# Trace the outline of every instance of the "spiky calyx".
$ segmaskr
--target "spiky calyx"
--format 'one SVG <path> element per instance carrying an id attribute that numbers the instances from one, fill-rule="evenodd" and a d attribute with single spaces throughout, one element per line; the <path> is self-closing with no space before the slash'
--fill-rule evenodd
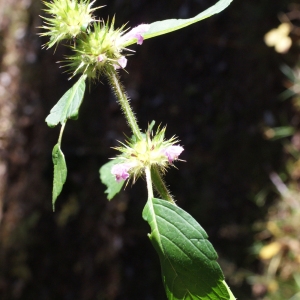
<path id="1" fill-rule="evenodd" d="M 88 27 L 94 20 L 92 13 L 100 7 L 95 8 L 91 8 L 91 7 L 95 1 L 90 2 L 90 0 L 53 0 L 52 2 L 42 1 L 48 9 L 45 9 L 46 13 L 50 15 L 50 17 L 42 17 L 44 20 L 44 25 L 40 27 L 46 31 L 40 34 L 40 36 L 48 36 L 49 40 L 44 46 L 50 48 L 61 41 L 67 39 L 74 39 L 83 32 L 85 32 Z"/>
<path id="2" fill-rule="evenodd" d="M 126 58 L 121 53 L 125 48 L 121 45 L 117 45 L 116 41 L 119 40 L 123 32 L 123 28 L 124 26 L 118 29 L 114 29 L 114 18 L 111 23 L 112 24 L 101 22 L 94 22 L 91 27 L 87 32 L 87 34 L 79 39 L 76 45 L 72 46 L 73 54 L 67 57 L 65 61 L 67 66 L 74 75 L 81 73 L 86 74 L 91 79 L 96 78 L 108 68 L 112 68 L 115 69 L 126 66 Z"/>
<path id="3" fill-rule="evenodd" d="M 74 53 L 65 58 L 65 67 L 67 67 L 73 76 L 80 73 L 85 74 L 90 79 L 98 78 L 103 73 L 107 73 L 113 70 L 126 67 L 127 61 L 125 54 L 121 54 L 124 50 L 131 51 L 125 47 L 135 39 L 140 46 L 143 42 L 143 34 L 150 29 L 150 24 L 142 24 L 130 30 L 124 29 L 125 25 L 117 29 L 114 28 L 114 17 L 111 23 L 93 19 L 93 12 L 100 7 L 95 8 L 91 8 L 95 1 L 85 0 L 54 0 L 51 2 L 43 1 L 46 7 L 45 11 L 51 16 L 42 18 L 44 19 L 44 24 L 41 28 L 46 31 L 39 35 L 49 37 L 49 41 L 44 46 L 49 48 L 63 40 L 69 39 L 71 41 L 70 46 Z"/>
<path id="4" fill-rule="evenodd" d="M 131 177 L 134 183 L 138 177 L 144 173 L 145 167 L 151 168 L 154 164 L 163 174 L 169 166 L 173 165 L 173 161 L 177 160 L 179 156 L 184 149 L 180 146 L 174 144 L 179 142 L 175 136 L 168 140 L 165 140 L 165 127 L 161 129 L 158 128 L 154 136 L 149 129 L 141 141 L 133 138 L 121 146 L 114 148 L 122 153 L 117 157 L 123 159 L 123 162 L 113 167 L 112 174 L 116 176 L 116 181 L 124 180 Z M 122 172 L 119 175 L 118 171 Z"/>
<path id="5" fill-rule="evenodd" d="M 105 22 L 103 21 L 95 22 L 90 26 L 85 35 L 82 35 L 76 44 L 72 46 L 73 54 L 66 58 L 66 67 L 68 67 L 74 76 L 79 73 L 86 74 L 89 79 L 94 79 L 99 77 L 103 73 L 107 75 L 113 70 L 126 67 L 127 61 L 123 50 L 134 52 L 125 46 L 129 40 L 136 39 L 140 46 L 143 42 L 143 38 L 142 34 L 146 32 L 149 28 L 149 24 L 142 24 L 128 31 L 128 29 L 124 29 L 125 25 L 115 30 L 114 25 L 115 20 L 114 17 L 109 25 L 109 21 Z"/>

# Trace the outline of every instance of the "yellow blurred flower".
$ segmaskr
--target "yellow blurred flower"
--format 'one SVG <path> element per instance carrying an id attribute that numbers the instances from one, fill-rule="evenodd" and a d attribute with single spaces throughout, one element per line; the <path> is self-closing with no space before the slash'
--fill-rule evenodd
<path id="1" fill-rule="evenodd" d="M 266 227 L 270 233 L 276 237 L 280 236 L 281 234 L 282 236 L 282 231 L 275 222 L 271 221 L 269 221 L 268 223 L 267 221 Z"/>
<path id="2" fill-rule="evenodd" d="M 270 30 L 269 32 L 265 34 L 264 39 L 266 45 L 270 47 L 274 47 L 276 52 L 280 53 L 284 53 L 288 51 L 292 44 L 292 41 L 289 35 L 291 28 L 290 24 L 286 23 L 282 23 L 282 24 L 278 26 L 278 28 Z"/>
<path id="3" fill-rule="evenodd" d="M 269 292 L 273 293 L 277 291 L 279 287 L 278 284 L 279 283 L 275 280 L 271 280 L 273 281 L 269 282 L 268 287 L 267 287 Z"/>
<path id="4" fill-rule="evenodd" d="M 273 242 L 265 246 L 261 249 L 259 253 L 259 257 L 264 260 L 270 259 L 274 256 L 281 250 L 282 246 L 280 243 L 276 242 Z"/>

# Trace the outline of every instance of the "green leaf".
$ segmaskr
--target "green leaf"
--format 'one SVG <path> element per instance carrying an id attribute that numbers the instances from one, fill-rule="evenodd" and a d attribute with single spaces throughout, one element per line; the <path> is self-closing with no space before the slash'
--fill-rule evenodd
<path id="1" fill-rule="evenodd" d="M 100 178 L 102 183 L 107 186 L 107 188 L 104 192 L 108 194 L 106 199 L 110 200 L 118 193 L 119 193 L 125 181 L 117 182 L 114 175 L 112 174 L 111 173 L 111 169 L 113 165 L 123 162 L 121 160 L 117 158 L 117 159 L 112 160 L 102 166 L 99 171 L 100 173 Z"/>
<path id="2" fill-rule="evenodd" d="M 216 260 L 217 255 L 211 243 L 207 240 L 208 236 L 202 227 L 196 221 L 192 216 L 177 206 L 167 201 L 155 198 L 148 200 L 143 212 L 143 217 L 149 224 L 151 228 L 151 233 L 149 237 L 160 258 L 162 275 L 165 288 L 168 299 L 177 300 L 197 299 L 208 300 L 224 300 L 235 299 L 230 296 L 226 286 L 223 282 L 224 278 L 223 274 Z"/>
<path id="3" fill-rule="evenodd" d="M 288 137 L 294 134 L 296 130 L 295 129 L 294 127 L 290 126 L 283 126 L 279 127 L 274 127 L 267 130 L 266 134 L 269 139 L 274 140 L 282 139 L 283 138 Z"/>
<path id="4" fill-rule="evenodd" d="M 85 90 L 85 83 L 86 75 L 82 75 L 76 83 L 66 92 L 52 109 L 46 119 L 47 125 L 50 127 L 54 127 L 60 122 L 61 124 L 65 123 L 67 119 L 78 119 L 78 112 L 83 99 L 84 94 Z"/>
<path id="5" fill-rule="evenodd" d="M 55 209 L 55 203 L 57 198 L 61 192 L 67 176 L 67 168 L 65 160 L 64 155 L 61 150 L 59 144 L 56 144 L 53 149 L 52 154 L 52 158 L 54 166 L 53 190 L 52 196 L 52 200 L 53 212 Z"/>
<path id="6" fill-rule="evenodd" d="M 224 10 L 234 0 L 220 0 L 214 5 L 192 18 L 184 19 L 171 19 L 160 21 L 155 22 L 150 24 L 150 28 L 146 33 L 142 34 L 144 39 L 148 39 L 157 36 L 161 35 L 180 29 L 207 18 Z M 127 46 L 135 43 L 137 39 L 133 39 L 128 41 L 125 46 Z"/>

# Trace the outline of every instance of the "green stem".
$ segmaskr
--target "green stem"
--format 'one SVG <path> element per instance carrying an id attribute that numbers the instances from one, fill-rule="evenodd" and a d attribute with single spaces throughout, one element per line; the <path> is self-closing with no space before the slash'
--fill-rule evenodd
<path id="1" fill-rule="evenodd" d="M 63 124 L 62 122 L 62 124 L 59 135 L 58 142 L 59 146 L 61 146 L 61 142 L 63 133 L 66 123 L 65 121 Z"/>
<path id="2" fill-rule="evenodd" d="M 168 201 L 172 203 L 173 204 L 175 204 L 175 202 L 172 196 L 166 186 L 163 180 L 158 168 L 156 166 L 152 166 L 151 169 L 151 177 L 153 181 L 155 188 L 162 198 L 163 199 Z"/>
<path id="3" fill-rule="evenodd" d="M 151 228 L 152 233 L 154 229 L 154 227 L 156 231 L 158 227 L 157 222 L 157 217 L 154 210 L 153 199 L 154 199 L 152 183 L 151 175 L 151 171 L 149 166 L 146 166 L 144 170 L 145 171 L 146 181 L 147 182 L 148 198 L 147 203 L 143 211 L 143 217 L 149 224 Z"/>
<path id="4" fill-rule="evenodd" d="M 150 167 L 146 166 L 145 169 L 146 180 L 147 184 L 148 196 L 148 200 L 152 202 L 153 196 L 154 198 L 153 190 L 151 174 Z"/>
<path id="5" fill-rule="evenodd" d="M 137 139 L 142 140 L 142 135 L 140 130 L 138 126 L 136 118 L 129 103 L 129 100 L 119 79 L 119 77 L 115 70 L 111 69 L 108 69 L 106 74 L 119 102 L 124 113 L 126 119 L 133 133 L 137 138 Z"/>

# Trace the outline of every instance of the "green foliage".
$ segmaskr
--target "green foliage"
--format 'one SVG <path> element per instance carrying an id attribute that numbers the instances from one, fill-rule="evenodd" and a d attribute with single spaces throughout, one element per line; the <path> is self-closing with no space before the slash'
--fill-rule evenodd
<path id="1" fill-rule="evenodd" d="M 61 141 L 62 135 L 67 119 L 77 119 L 80 106 L 82 102 L 85 90 L 85 82 L 86 76 L 82 75 L 79 79 L 61 98 L 57 103 L 51 110 L 49 115 L 47 116 L 46 121 L 49 127 L 54 127 L 60 122 L 62 126 L 58 142 L 54 147 L 52 153 L 52 158 L 54 166 L 53 191 L 52 195 L 52 199 L 53 211 L 55 208 L 55 203 L 57 198 L 61 192 L 67 176 L 67 168 L 64 156 L 60 148 Z"/>
<path id="2" fill-rule="evenodd" d="M 186 19 L 171 19 L 162 21 L 158 21 L 150 24 L 150 28 L 143 36 L 144 39 L 147 39 L 161 35 L 174 31 L 175 31 L 188 26 L 192 24 L 200 21 L 220 12 L 224 10 L 233 0 L 220 0 L 214 5 L 192 18 Z M 131 45 L 131 44 L 135 43 L 136 39 L 132 39 L 125 44 L 125 46 Z"/>
<path id="3" fill-rule="evenodd" d="M 54 168 L 53 189 L 52 197 L 52 201 L 53 211 L 55 210 L 55 203 L 57 198 L 61 192 L 67 176 L 67 168 L 64 156 L 60 148 L 60 144 L 59 143 L 54 146 L 52 153 L 52 157 Z"/>
<path id="4" fill-rule="evenodd" d="M 118 182 L 116 181 L 115 176 L 111 173 L 111 169 L 114 165 L 122 162 L 123 160 L 117 158 L 105 164 L 101 167 L 99 171 L 100 173 L 100 178 L 102 183 L 107 186 L 107 188 L 104 192 L 108 194 L 106 199 L 110 200 L 118 193 L 119 193 L 121 189 L 124 184 L 124 181 Z"/>
<path id="5" fill-rule="evenodd" d="M 280 126 L 282 127 L 277 127 L 269 128 L 269 129 L 265 131 L 265 134 L 268 139 L 275 140 L 280 139 L 291 136 L 296 132 L 295 128 L 291 126 Z"/>
<path id="6" fill-rule="evenodd" d="M 56 199 L 61 192 L 67 176 L 67 169 L 64 156 L 60 148 L 63 130 L 68 119 L 77 119 L 79 109 L 83 100 L 86 77 L 95 78 L 99 75 L 106 75 L 115 91 L 117 98 L 135 138 L 134 142 L 125 144 L 117 148 L 122 154 L 115 159 L 107 163 L 100 168 L 100 179 L 107 187 L 105 192 L 109 201 L 120 191 L 125 181 L 119 182 L 115 179 L 128 179 L 130 170 L 134 183 L 140 174 L 145 173 L 148 187 L 148 201 L 143 212 L 143 217 L 149 224 L 151 228 L 150 239 L 160 258 L 163 281 L 168 299 L 177 300 L 197 299 L 206 300 L 235 300 L 224 280 L 224 276 L 217 262 L 217 254 L 212 246 L 204 229 L 187 213 L 173 203 L 163 200 L 153 198 L 151 174 L 150 167 L 154 165 L 152 174 L 156 188 L 168 201 L 173 201 L 161 177 L 160 172 L 164 172 L 173 162 L 183 150 L 182 146 L 174 144 L 178 142 L 175 136 L 168 140 L 163 139 L 165 128 L 157 130 L 156 134 L 152 134 L 153 121 L 145 136 L 141 132 L 115 69 L 125 67 L 127 59 L 121 54 L 125 47 L 136 42 L 141 44 L 142 40 L 171 32 L 193 24 L 223 10 L 230 4 L 233 0 L 221 0 L 211 7 L 193 18 L 187 19 L 172 19 L 153 23 L 144 30 L 144 26 L 139 26 L 126 34 L 122 28 L 114 30 L 114 19 L 111 25 L 96 23 L 92 26 L 87 26 L 93 19 L 91 13 L 96 9 L 91 9 L 92 3 L 86 0 L 76 1 L 56 0 L 47 5 L 47 12 L 53 17 L 45 19 L 45 25 L 41 27 L 49 31 L 41 35 L 50 36 L 50 40 L 46 45 L 51 47 L 63 39 L 74 39 L 74 48 L 75 54 L 67 59 L 67 64 L 73 71 L 73 77 L 78 71 L 84 74 L 79 79 L 61 98 L 52 109 L 46 119 L 48 126 L 53 127 L 60 122 L 62 126 L 58 141 L 52 152 L 54 168 L 53 191 L 52 205 L 54 210 Z M 121 164 L 114 167 L 115 177 L 112 173 L 112 167 L 117 164 Z M 121 168 L 121 175 L 117 172 Z M 161 166 L 161 170 L 156 169 Z"/>
<path id="7" fill-rule="evenodd" d="M 81 103 L 82 103 L 85 90 L 85 83 L 86 75 L 82 75 L 79 79 L 61 98 L 57 103 L 51 110 L 49 115 L 47 116 L 46 121 L 49 127 L 54 127 L 60 122 L 62 125 L 68 119 L 78 119 L 78 113 Z"/>
<path id="8" fill-rule="evenodd" d="M 230 296 L 226 286 L 223 282 L 224 278 L 223 274 L 216 260 L 217 255 L 211 243 L 207 240 L 208 236 L 202 227 L 196 221 L 193 217 L 179 207 L 164 200 L 154 198 L 149 200 L 146 205 L 143 212 L 143 217 L 149 224 L 151 228 L 151 233 L 149 237 L 159 256 L 161 265 L 163 281 L 168 299 L 178 300 L 193 299 L 211 300 L 230 299 Z"/>

